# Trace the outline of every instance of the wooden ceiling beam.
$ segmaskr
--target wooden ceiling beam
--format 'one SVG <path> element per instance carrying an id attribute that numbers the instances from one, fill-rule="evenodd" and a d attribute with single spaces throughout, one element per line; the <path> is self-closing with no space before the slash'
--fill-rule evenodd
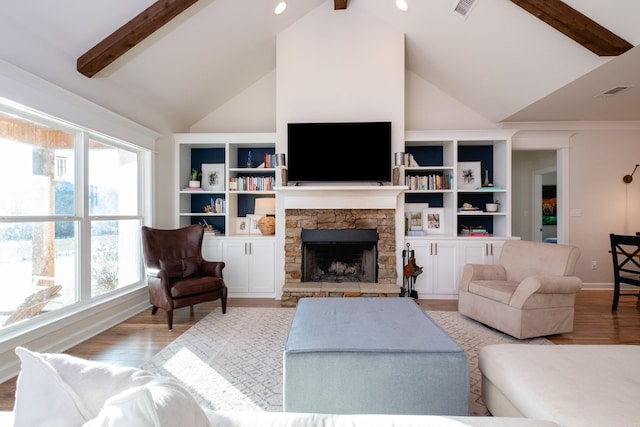
<path id="1" fill-rule="evenodd" d="M 617 56 L 634 47 L 631 44 L 560 0 L 510 0 L 514 3 L 599 56 Z"/>
<path id="2" fill-rule="evenodd" d="M 88 77 L 92 77 L 168 22 L 199 0 L 158 0 L 146 9 L 78 58 L 77 63 L 77 71 Z"/>
<path id="3" fill-rule="evenodd" d="M 347 4 L 348 0 L 334 0 L 334 10 L 348 9 L 347 8 Z"/>

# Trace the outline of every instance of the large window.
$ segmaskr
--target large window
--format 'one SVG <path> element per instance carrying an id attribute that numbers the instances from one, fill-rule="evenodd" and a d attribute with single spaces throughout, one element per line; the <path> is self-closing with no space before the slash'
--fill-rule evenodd
<path id="1" fill-rule="evenodd" d="M 0 294 L 0 329 L 22 322 L 35 322 L 113 292 L 143 283 L 139 239 L 139 228 L 142 223 L 143 161 L 142 152 L 132 145 L 25 109 L 0 104 Z"/>

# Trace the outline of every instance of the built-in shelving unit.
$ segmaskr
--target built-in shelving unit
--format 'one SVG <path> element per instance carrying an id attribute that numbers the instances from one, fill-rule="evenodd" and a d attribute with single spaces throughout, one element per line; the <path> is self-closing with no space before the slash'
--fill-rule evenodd
<path id="1" fill-rule="evenodd" d="M 457 285 L 465 263 L 493 263 L 497 261 L 504 241 L 511 238 L 511 131 L 478 131 L 448 133 L 425 131 L 406 132 L 405 141 L 405 153 L 411 154 L 416 164 L 408 164 L 402 168 L 404 182 L 409 188 L 404 195 L 405 216 L 411 218 L 421 216 L 421 222 L 425 207 L 442 216 L 439 230 L 418 230 L 405 237 L 404 245 L 409 244 L 410 249 L 414 251 L 417 264 L 424 267 L 423 275 L 418 276 L 415 286 L 420 297 L 457 298 Z M 465 235 L 463 231 L 470 228 L 486 230 L 486 235 Z M 487 211 L 486 203 L 500 202 L 496 212 Z M 465 203 L 470 205 L 472 210 L 464 210 Z M 411 227 L 412 223 L 409 219 L 406 226 Z M 471 180 L 468 171 L 473 171 Z M 423 228 L 414 223 L 414 228 Z"/>
<path id="2" fill-rule="evenodd" d="M 257 230 L 251 230 L 248 220 L 254 212 L 256 198 L 275 198 L 275 168 L 264 159 L 275 154 L 275 133 L 205 133 L 200 134 L 175 134 L 175 186 L 178 196 L 176 219 L 178 228 L 197 223 L 214 226 L 215 232 L 205 233 L 202 254 L 205 259 L 212 261 L 222 260 L 226 263 L 224 278 L 231 296 L 246 297 L 275 297 L 275 235 L 264 236 Z M 214 183 L 203 183 L 203 188 L 209 184 L 216 188 L 207 190 L 187 190 L 191 169 L 202 170 L 204 165 L 205 170 L 213 170 L 218 181 Z M 212 212 L 204 212 L 210 208 Z"/>
<path id="3" fill-rule="evenodd" d="M 510 133 L 501 134 L 473 133 L 445 136 L 440 133 L 415 131 L 406 133 L 405 152 L 411 155 L 416 164 L 406 164 L 403 175 L 404 183 L 409 188 L 405 193 L 405 212 L 419 211 L 428 204 L 429 209 L 442 209 L 443 228 L 431 233 L 433 235 L 462 236 L 463 230 L 475 227 L 484 227 L 489 235 L 507 237 L 511 236 L 510 192 L 511 138 Z M 469 165 L 474 174 L 468 182 L 463 179 L 463 165 Z M 494 212 L 486 211 L 486 203 L 499 202 L 498 210 Z M 465 203 L 471 206 L 473 210 L 464 210 Z"/>
<path id="4" fill-rule="evenodd" d="M 178 194 L 178 226 L 184 226 L 195 223 L 206 223 L 212 225 L 218 235 L 229 236 L 247 234 L 237 228 L 238 220 L 254 213 L 255 199 L 261 197 L 275 197 L 275 167 L 266 167 L 265 156 L 275 155 L 275 133 L 223 133 L 221 134 L 174 134 L 176 146 L 176 182 Z M 221 177 L 216 190 L 187 190 L 191 169 L 202 170 L 204 165 L 220 165 Z M 216 199 L 220 208 L 216 212 Z M 207 206 L 211 207 L 211 212 L 206 212 Z"/>

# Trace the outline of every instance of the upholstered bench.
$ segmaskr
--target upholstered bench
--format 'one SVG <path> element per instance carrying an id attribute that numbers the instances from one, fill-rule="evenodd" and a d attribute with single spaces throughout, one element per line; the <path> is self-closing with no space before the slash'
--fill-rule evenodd
<path id="1" fill-rule="evenodd" d="M 640 406 L 637 399 L 640 394 L 640 372 L 636 367 L 640 357 L 640 345 L 549 345 L 497 344 L 484 347 L 479 352 L 478 366 L 482 374 L 482 399 L 494 417 L 523 417 L 552 421 L 563 426 L 640 426 Z"/>
<path id="2" fill-rule="evenodd" d="M 342 414 L 400 414 L 467 415 L 469 406 L 469 367 L 467 357 L 462 348 L 426 315 L 424 311 L 411 298 L 306 298 L 299 301 L 284 349 L 283 405 L 286 412 L 308 412 Z"/>

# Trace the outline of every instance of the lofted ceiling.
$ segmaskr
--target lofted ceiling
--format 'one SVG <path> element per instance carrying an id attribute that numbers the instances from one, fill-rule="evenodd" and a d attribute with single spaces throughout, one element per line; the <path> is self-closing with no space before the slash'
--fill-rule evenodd
<path id="1" fill-rule="evenodd" d="M 277 0 L 199 0 L 89 79 L 77 70 L 77 59 L 112 33 L 153 4 L 155 0 L 59 0 L 52 2 L 23 0 L 6 4 L 0 17 L 0 36 L 7 42 L 0 44 L 0 58 L 135 121 L 160 131 L 181 132 L 276 69 L 276 35 L 317 7 L 334 8 L 334 0 L 291 0 L 284 14 L 277 16 L 272 12 Z M 603 121 L 640 120 L 640 48 L 635 47 L 618 56 L 599 56 L 509 0 L 477 0 L 465 19 L 453 11 L 459 0 L 407 0 L 410 9 L 403 13 L 395 7 L 394 0 L 349 0 L 347 9 L 335 13 L 370 13 L 405 34 L 407 69 L 494 123 L 541 121 Z M 636 0 L 564 0 L 567 4 L 636 47 L 640 41 L 640 3 Z M 612 96 L 597 96 L 617 86 L 632 86 Z"/>

